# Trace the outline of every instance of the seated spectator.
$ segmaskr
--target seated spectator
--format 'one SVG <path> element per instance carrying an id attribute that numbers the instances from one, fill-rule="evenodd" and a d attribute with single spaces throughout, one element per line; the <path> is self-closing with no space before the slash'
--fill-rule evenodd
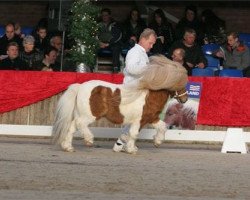
<path id="1" fill-rule="evenodd" d="M 98 37 L 100 44 L 100 48 L 103 49 L 108 49 L 112 51 L 112 60 L 113 72 L 116 73 L 120 71 L 120 60 L 121 48 L 122 44 L 121 43 L 122 35 L 122 31 L 120 27 L 117 22 L 114 21 L 111 16 L 111 10 L 107 8 L 105 8 L 101 10 L 101 21 L 99 24 L 100 29 L 99 30 Z"/>
<path id="2" fill-rule="evenodd" d="M 28 63 L 27 63 L 19 58 L 19 47 L 17 43 L 15 42 L 10 42 L 7 46 L 7 53 L 8 57 L 0 61 L 0 70 L 27 70 L 28 68 Z"/>
<path id="3" fill-rule="evenodd" d="M 123 43 L 125 48 L 129 49 L 131 48 L 138 42 L 140 35 L 146 27 L 146 25 L 142 18 L 141 18 L 139 10 L 135 8 L 131 10 L 128 17 L 123 24 L 123 28 L 122 37 Z"/>
<path id="4" fill-rule="evenodd" d="M 19 56 L 21 60 L 25 61 L 29 66 L 29 70 L 38 70 L 35 65 L 35 64 L 43 59 L 43 55 L 42 53 L 37 51 L 34 47 L 35 40 L 33 36 L 29 35 L 28 35 L 24 37 L 23 42 L 23 50 L 21 51 Z"/>
<path id="5" fill-rule="evenodd" d="M 42 61 L 36 63 L 37 69 L 41 70 L 42 71 L 60 71 L 60 63 L 56 62 L 57 54 L 57 49 L 51 46 L 50 46 L 46 48 L 44 52 L 44 57 Z"/>
<path id="6" fill-rule="evenodd" d="M 12 42 L 16 42 L 18 45 L 20 49 L 22 46 L 22 40 L 19 36 L 15 34 L 14 24 L 12 23 L 8 23 L 5 27 L 5 35 L 3 35 L 0 39 L 0 61 L 3 58 L 7 57 L 3 55 L 6 55 L 8 43 Z"/>
<path id="7" fill-rule="evenodd" d="M 168 22 L 163 11 L 160 9 L 154 10 L 152 22 L 149 24 L 149 28 L 153 29 L 156 33 L 157 34 L 157 38 L 156 42 L 151 50 L 152 53 L 155 54 L 164 54 L 168 51 L 174 40 L 174 31 L 171 23 Z"/>
<path id="8" fill-rule="evenodd" d="M 55 35 L 54 37 L 53 35 L 50 39 L 50 46 L 51 46 L 57 49 L 57 56 L 56 61 L 59 63 L 61 63 L 61 59 L 62 47 L 62 37 L 59 35 Z"/>
<path id="9" fill-rule="evenodd" d="M 221 19 L 217 16 L 215 14 L 212 10 L 209 9 L 205 9 L 201 14 L 201 36 L 203 39 L 204 44 L 213 43 L 220 44 L 218 45 L 223 45 L 225 44 L 227 40 L 225 30 L 226 28 L 225 21 Z"/>
<path id="10" fill-rule="evenodd" d="M 49 40 L 47 36 L 47 28 L 42 26 L 39 26 L 37 29 L 35 36 L 34 34 L 35 42 L 35 49 L 36 49 L 41 52 L 43 52 L 49 45 Z"/>
<path id="11" fill-rule="evenodd" d="M 196 40 L 196 34 L 195 30 L 191 29 L 186 29 L 182 40 L 177 41 L 172 45 L 170 50 L 169 55 L 172 55 L 174 50 L 178 48 L 181 48 L 185 50 L 185 59 L 186 63 L 191 69 L 195 67 L 203 68 L 207 65 L 207 61 L 204 55 L 200 46 L 195 42 Z"/>
<path id="12" fill-rule="evenodd" d="M 185 50 L 181 48 L 178 48 L 174 50 L 171 57 L 172 57 L 172 60 L 179 63 L 187 70 L 188 74 L 188 76 L 191 76 L 192 74 L 192 68 L 188 66 L 188 65 L 185 60 Z"/>
<path id="13" fill-rule="evenodd" d="M 75 65 L 70 59 L 69 51 L 67 49 L 63 49 L 64 48 L 63 41 L 62 42 L 62 37 L 59 35 L 55 35 L 51 37 L 50 42 L 50 46 L 51 46 L 57 49 L 57 55 L 56 62 L 59 63 L 60 66 L 62 66 L 62 71 L 76 71 L 76 67 Z M 62 50 L 62 49 L 64 50 L 63 52 Z M 62 59 L 62 64 L 61 62 Z M 62 54 L 63 53 L 63 56 Z"/>
<path id="14" fill-rule="evenodd" d="M 231 32 L 227 34 L 227 45 L 223 46 L 219 51 L 215 52 L 215 55 L 223 59 L 223 68 L 227 68 L 238 69 L 244 70 L 244 72 L 249 71 L 248 68 L 250 65 L 250 55 L 248 47 L 239 41 L 239 37 L 237 33 L 235 32 Z"/>
<path id="15" fill-rule="evenodd" d="M 202 40 L 200 37 L 200 23 L 198 19 L 197 12 L 197 7 L 193 5 L 187 5 L 185 9 L 184 15 L 181 19 L 176 26 L 176 30 L 175 33 L 176 39 L 181 39 L 183 36 L 186 29 L 191 29 L 195 30 L 195 31 L 197 35 L 196 37 L 198 44 L 201 44 Z"/>
<path id="16" fill-rule="evenodd" d="M 21 38 L 22 40 L 25 36 L 26 35 L 21 32 L 21 25 L 19 23 L 15 23 L 14 27 L 15 31 L 15 34 Z"/>

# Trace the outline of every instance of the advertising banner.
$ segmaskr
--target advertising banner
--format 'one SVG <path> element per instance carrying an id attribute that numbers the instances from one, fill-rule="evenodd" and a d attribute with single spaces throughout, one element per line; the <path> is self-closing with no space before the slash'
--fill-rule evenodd
<path id="1" fill-rule="evenodd" d="M 168 129 L 180 129 L 184 130 L 187 129 L 194 130 L 196 122 L 199 105 L 200 98 L 202 86 L 203 85 L 199 82 L 188 82 L 187 86 L 186 87 L 188 94 L 188 100 L 187 102 L 183 104 L 178 102 L 176 99 L 172 98 L 166 103 L 165 107 L 162 112 L 160 118 L 165 122 Z"/>

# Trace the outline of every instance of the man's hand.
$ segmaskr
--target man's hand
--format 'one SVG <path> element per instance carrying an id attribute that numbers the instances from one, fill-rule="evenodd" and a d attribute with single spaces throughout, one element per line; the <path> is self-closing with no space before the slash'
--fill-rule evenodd
<path id="1" fill-rule="evenodd" d="M 100 42 L 100 48 L 105 48 L 109 46 L 109 43 L 106 43 Z"/>

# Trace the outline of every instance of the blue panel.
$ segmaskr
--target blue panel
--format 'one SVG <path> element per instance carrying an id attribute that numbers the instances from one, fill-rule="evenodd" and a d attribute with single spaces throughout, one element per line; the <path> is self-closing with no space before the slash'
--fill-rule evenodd
<path id="1" fill-rule="evenodd" d="M 212 53 L 220 49 L 220 46 L 217 44 L 206 44 L 202 46 L 202 50 L 205 55 L 212 55 Z"/>
<path id="2" fill-rule="evenodd" d="M 224 69 L 220 71 L 219 74 L 220 77 L 243 77 L 243 73 L 242 70 L 234 69 Z"/>
<path id="3" fill-rule="evenodd" d="M 203 69 L 199 68 L 194 68 L 192 71 L 192 76 L 203 76 L 207 77 L 214 76 L 214 70 L 212 69 L 207 68 Z"/>

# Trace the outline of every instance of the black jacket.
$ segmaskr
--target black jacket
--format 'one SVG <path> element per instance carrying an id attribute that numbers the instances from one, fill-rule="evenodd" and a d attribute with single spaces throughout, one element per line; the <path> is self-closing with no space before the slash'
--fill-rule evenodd
<path id="1" fill-rule="evenodd" d="M 0 62 L 0 70 L 28 70 L 28 64 L 24 61 L 22 60 L 18 57 L 12 60 L 8 57 L 9 58 L 6 58 L 1 61 Z"/>

